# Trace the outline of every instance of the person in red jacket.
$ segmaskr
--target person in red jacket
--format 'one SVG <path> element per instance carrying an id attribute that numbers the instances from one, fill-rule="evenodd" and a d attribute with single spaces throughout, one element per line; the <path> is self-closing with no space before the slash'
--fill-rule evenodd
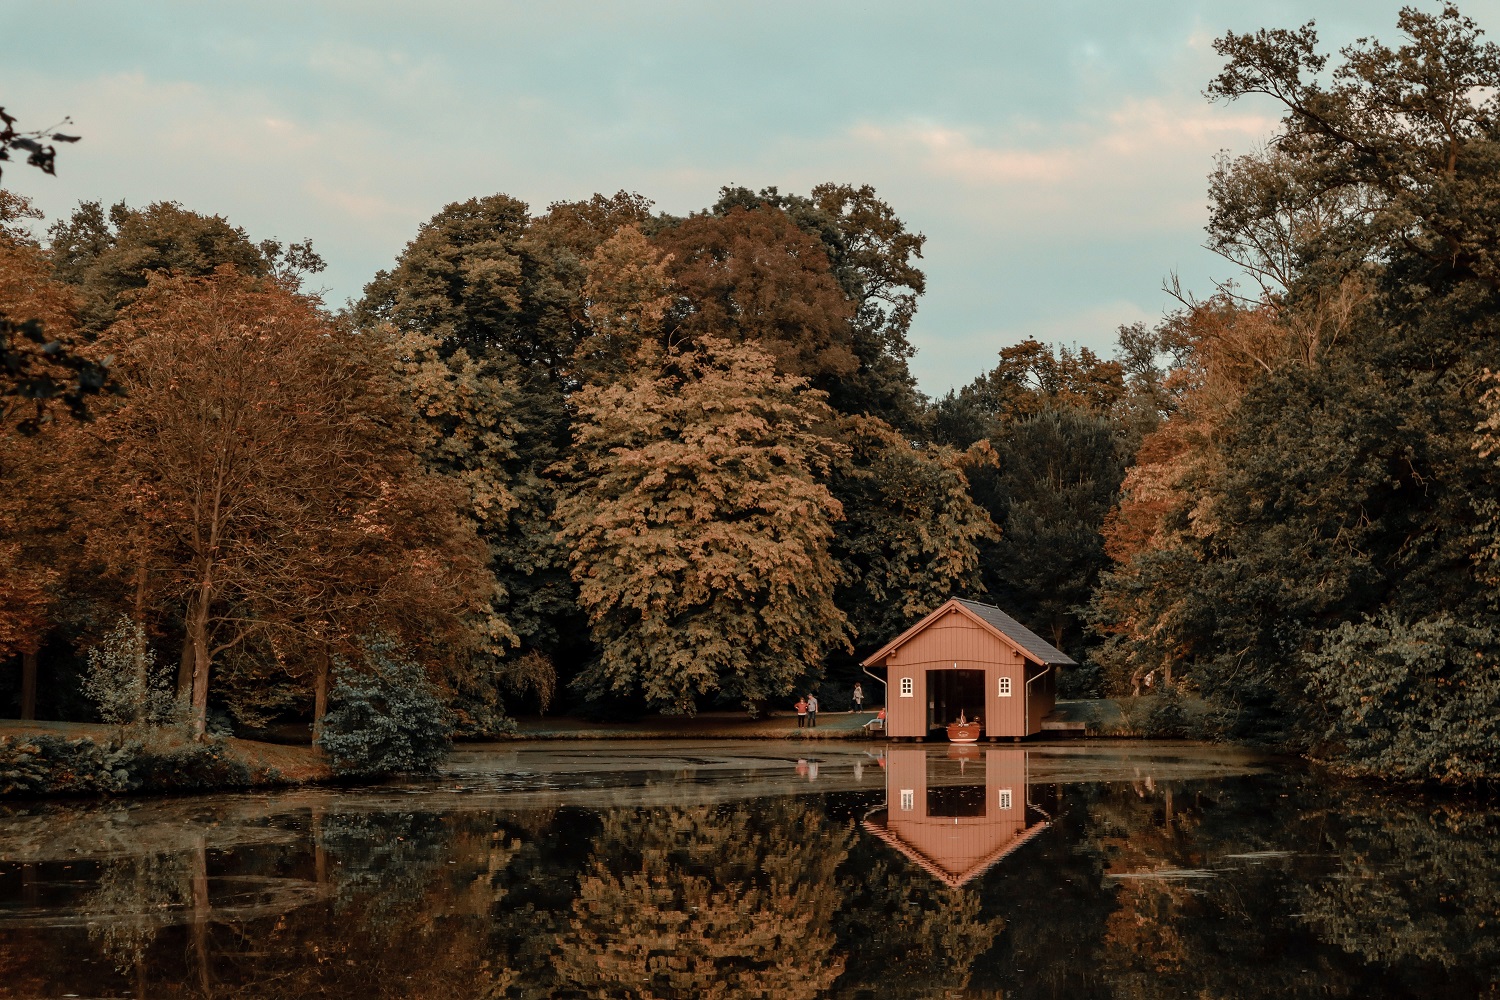
<path id="1" fill-rule="evenodd" d="M 799 728 L 804 728 L 807 723 L 808 708 L 809 708 L 807 700 L 803 698 L 796 703 L 795 707 L 797 714 Z"/>

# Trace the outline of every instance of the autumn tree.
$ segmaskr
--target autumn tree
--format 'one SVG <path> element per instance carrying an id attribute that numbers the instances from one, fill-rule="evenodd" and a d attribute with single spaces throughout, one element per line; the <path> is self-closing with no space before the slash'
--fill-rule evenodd
<path id="1" fill-rule="evenodd" d="M 774 357 L 754 346 L 704 337 L 690 350 L 644 351 L 632 371 L 604 385 L 586 387 L 573 398 L 579 417 L 571 459 L 558 469 L 570 482 L 557 514 L 600 656 L 577 682 L 589 695 L 643 693 L 649 704 L 671 712 L 692 712 L 703 698 L 732 698 L 750 704 L 787 692 L 796 679 L 817 667 L 826 651 L 844 643 L 848 624 L 832 599 L 837 572 L 827 550 L 841 509 L 821 481 L 840 449 L 817 430 L 832 417 L 821 394 L 805 389 L 805 379 L 778 374 Z"/>
<path id="2" fill-rule="evenodd" d="M 1469 740 L 1463 718 L 1483 717 L 1484 686 L 1455 699 L 1444 689 L 1459 679 L 1445 663 L 1488 663 L 1496 612 L 1483 579 L 1486 511 L 1493 502 L 1495 473 L 1475 449 L 1485 369 L 1496 367 L 1496 279 L 1491 250 L 1500 189 L 1496 184 L 1498 51 L 1452 5 L 1433 15 L 1406 8 L 1397 20 L 1405 42 L 1395 49 L 1366 38 L 1344 49 L 1339 64 L 1318 51 L 1314 28 L 1226 35 L 1216 44 L 1227 65 L 1208 90 L 1213 98 L 1270 97 L 1286 111 L 1271 153 L 1224 163 L 1214 181 L 1210 244 L 1245 265 L 1263 288 L 1259 300 L 1234 300 L 1232 291 L 1207 308 L 1193 307 L 1190 326 L 1199 336 L 1185 371 L 1202 373 L 1175 415 L 1141 449 L 1154 460 L 1132 471 L 1111 547 L 1126 558 L 1099 593 L 1100 620 L 1121 663 L 1136 673 L 1161 665 L 1183 672 L 1226 712 L 1236 730 L 1312 748 L 1348 766 L 1389 777 L 1474 779 L 1493 770 L 1492 739 Z M 1436 718 L 1452 737 L 1440 740 L 1428 726 Z M 1375 701 L 1400 696 L 1402 711 Z"/>
<path id="3" fill-rule="evenodd" d="M 441 596 L 426 609 L 456 615 L 468 604 L 475 571 L 461 524 L 441 518 L 457 501 L 441 482 L 423 478 L 392 424 L 391 394 L 359 343 L 323 317 L 313 303 L 282 286 L 224 269 L 207 278 L 155 276 L 111 331 L 107 344 L 118 353 L 128 400 L 100 428 L 101 443 L 112 455 L 105 496 L 89 524 L 99 551 L 121 575 L 146 574 L 164 602 L 180 609 L 191 671 L 190 699 L 197 732 L 203 733 L 216 658 L 254 635 L 282 629 L 316 635 L 347 606 L 376 608 L 369 587 L 337 570 L 372 565 L 395 572 L 390 578 L 364 581 L 390 598 L 385 611 L 422 592 Z M 344 628 L 373 624 L 370 615 L 361 615 Z M 427 546 L 410 545 L 413 531 Z"/>
<path id="4" fill-rule="evenodd" d="M 37 689 L 37 651 L 53 619 L 56 600 L 71 549 L 65 498 L 80 486 L 81 469 L 70 461 L 70 429 L 66 416 L 86 417 L 88 398 L 104 384 L 106 368 L 91 359 L 77 332 L 74 301 L 67 288 L 51 279 L 45 257 L 33 243 L 17 238 L 0 239 L 0 425 L 0 527 L 0 659 L 22 656 L 21 709 L 23 717 L 34 717 Z M 12 215 L 26 211 L 26 203 L 14 198 L 5 202 Z"/>
<path id="5" fill-rule="evenodd" d="M 821 243 L 833 274 L 849 305 L 850 346 L 859 363 L 857 369 L 827 384 L 830 405 L 843 414 L 874 416 L 908 433 L 920 426 L 923 408 L 908 363 L 915 351 L 908 337 L 925 284 L 925 273 L 918 267 L 926 237 L 908 231 L 904 223 L 871 186 L 830 183 L 817 184 L 807 195 L 785 194 L 773 186 L 754 193 L 747 188 L 725 187 L 711 212 L 722 217 L 736 210 L 774 209 L 782 212 L 801 230 Z"/>
<path id="6" fill-rule="evenodd" d="M 601 244 L 589 258 L 584 291 L 587 331 L 575 350 L 574 368 L 584 382 L 600 383 L 629 370 L 643 346 L 657 342 L 673 302 L 674 290 L 665 261 L 636 226 L 625 226 Z"/>

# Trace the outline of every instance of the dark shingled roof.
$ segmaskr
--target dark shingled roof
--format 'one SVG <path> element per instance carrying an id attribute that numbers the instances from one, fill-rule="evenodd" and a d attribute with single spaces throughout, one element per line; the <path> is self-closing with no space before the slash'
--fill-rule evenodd
<path id="1" fill-rule="evenodd" d="M 955 598 L 954 600 L 1003 633 L 1043 664 L 1077 666 L 1075 661 L 996 607 L 968 600 Z"/>

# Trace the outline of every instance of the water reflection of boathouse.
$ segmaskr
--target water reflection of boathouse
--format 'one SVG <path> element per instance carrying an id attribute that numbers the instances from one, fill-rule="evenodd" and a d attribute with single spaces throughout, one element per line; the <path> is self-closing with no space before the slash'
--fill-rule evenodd
<path id="1" fill-rule="evenodd" d="M 871 811 L 862 822 L 863 829 L 888 844 L 944 884 L 955 888 L 970 882 L 1024 845 L 1051 825 L 1048 815 L 1029 801 L 1027 752 L 1012 748 L 954 748 L 950 750 L 891 746 L 886 755 L 886 805 Z"/>
<path id="2" fill-rule="evenodd" d="M 954 597 L 863 661 L 863 667 L 886 670 L 888 736 L 898 739 L 925 739 L 934 734 L 942 734 L 962 716 L 969 720 L 981 718 L 984 738 L 1020 738 L 1038 733 L 1056 704 L 1057 668 L 1076 665 L 1072 659 L 996 607 Z"/>

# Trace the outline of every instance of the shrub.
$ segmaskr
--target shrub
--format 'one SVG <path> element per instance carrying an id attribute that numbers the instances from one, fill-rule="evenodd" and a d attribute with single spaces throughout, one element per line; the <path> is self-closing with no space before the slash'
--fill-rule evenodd
<path id="1" fill-rule="evenodd" d="M 420 665 L 403 656 L 396 644 L 385 637 L 367 641 L 363 669 L 354 668 L 341 660 L 335 663 L 335 684 L 329 696 L 333 707 L 325 717 L 317 744 L 331 757 L 335 770 L 346 775 L 379 776 L 397 773 L 431 773 L 450 751 L 454 719 Z"/>
<path id="2" fill-rule="evenodd" d="M 1060 668 L 1057 675 L 1057 694 L 1060 699 L 1074 700 L 1079 699 L 1094 699 L 1103 697 L 1104 683 L 1104 676 L 1099 666 L 1089 657 L 1085 656 L 1079 666 Z"/>
<path id="3" fill-rule="evenodd" d="M 139 740 L 100 742 L 86 738 L 69 739 L 49 734 L 30 737 L 0 737 L 0 797 L 113 794 L 137 792 L 194 791 L 251 786 L 252 774 L 247 764 L 230 755 L 220 743 L 188 744 L 164 748 L 154 747 Z"/>
<path id="4" fill-rule="evenodd" d="M 177 708 L 170 674 L 158 667 L 154 652 L 147 643 L 144 628 L 127 616 L 122 616 L 100 644 L 88 650 L 88 665 L 82 689 L 97 708 L 103 722 L 122 726 L 135 723 L 164 724 L 173 721 Z"/>
<path id="5" fill-rule="evenodd" d="M 1466 626 L 1445 615 L 1408 622 L 1388 614 L 1326 631 L 1317 647 L 1303 658 L 1309 672 L 1311 692 L 1327 711 L 1327 721 L 1318 751 L 1349 770 L 1390 779 L 1463 783 L 1500 776 L 1500 645 L 1494 629 Z"/>
<path id="6" fill-rule="evenodd" d="M 1175 684 L 1162 684 L 1155 695 L 1145 700 L 1149 702 L 1141 727 L 1144 735 L 1151 738 L 1170 739 L 1182 738 L 1190 734 L 1181 692 Z"/>

